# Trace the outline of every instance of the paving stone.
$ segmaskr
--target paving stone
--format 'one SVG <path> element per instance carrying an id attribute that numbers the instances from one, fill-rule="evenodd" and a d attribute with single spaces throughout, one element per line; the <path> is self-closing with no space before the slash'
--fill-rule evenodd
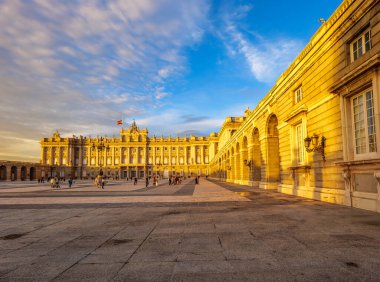
<path id="1" fill-rule="evenodd" d="M 152 190 L 133 191 L 131 185 L 115 185 L 108 191 L 93 191 L 93 187 L 85 185 L 74 192 L 65 190 L 48 193 L 37 186 L 25 197 L 28 187 L 13 193 L 0 191 L 0 247 L 0 281 L 102 281 L 106 280 L 127 281 L 353 281 L 377 281 L 380 274 L 380 214 L 280 194 L 274 191 L 263 191 L 251 187 L 214 183 L 204 180 L 194 190 L 168 187 L 164 184 Z M 185 195 L 177 195 L 178 190 Z"/>

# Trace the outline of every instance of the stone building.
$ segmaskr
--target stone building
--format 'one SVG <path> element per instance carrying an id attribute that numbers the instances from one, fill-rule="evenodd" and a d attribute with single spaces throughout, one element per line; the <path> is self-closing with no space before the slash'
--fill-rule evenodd
<path id="1" fill-rule="evenodd" d="M 379 145 L 380 135 L 380 77 L 379 73 L 380 59 L 380 26 L 379 1 L 371 0 L 346 0 L 341 4 L 330 18 L 324 23 L 299 55 L 289 67 L 278 79 L 273 87 L 252 111 L 247 110 L 243 117 L 226 119 L 219 134 L 220 140 L 217 153 L 210 163 L 210 171 L 213 177 L 240 184 L 247 184 L 266 189 L 276 189 L 281 192 L 380 212 L 380 149 Z"/>
<path id="2" fill-rule="evenodd" d="M 214 148 L 218 138 L 214 133 L 207 137 L 197 137 L 193 136 L 181 138 L 148 137 L 148 129 L 138 129 L 135 121 L 128 129 L 121 129 L 119 138 L 87 138 L 82 136 L 63 139 L 57 131 L 51 138 L 42 138 L 41 143 L 41 164 L 52 168 L 46 172 L 48 176 L 83 178 L 93 178 L 101 172 L 105 175 L 114 178 L 141 178 L 156 175 L 166 178 L 171 175 L 191 176 L 208 174 L 208 163 L 215 153 Z"/>
<path id="3" fill-rule="evenodd" d="M 41 142 L 41 163 L 53 166 L 52 171 L 70 173 L 76 177 L 93 175 L 101 168 L 109 175 L 118 175 L 122 177 L 141 176 L 145 173 L 167 175 L 174 173 L 185 175 L 207 175 L 220 180 L 259 187 L 263 189 L 275 189 L 284 193 L 376 211 L 380 211 L 380 118 L 380 43 L 380 4 L 378 0 L 345 0 L 328 20 L 324 22 L 303 50 L 288 68 L 277 80 L 274 86 L 252 111 L 247 109 L 242 117 L 227 117 L 218 134 L 213 133 L 208 137 L 172 138 L 149 138 L 147 130 L 139 130 L 135 124 L 131 128 L 121 131 L 120 138 L 61 138 L 57 132 L 52 138 L 44 138 Z"/>
<path id="4" fill-rule="evenodd" d="M 23 181 L 30 180 L 35 180 L 41 177 L 42 170 L 44 169 L 39 163 L 12 161 L 0 160 L 0 181 L 15 181 L 19 180 Z"/>

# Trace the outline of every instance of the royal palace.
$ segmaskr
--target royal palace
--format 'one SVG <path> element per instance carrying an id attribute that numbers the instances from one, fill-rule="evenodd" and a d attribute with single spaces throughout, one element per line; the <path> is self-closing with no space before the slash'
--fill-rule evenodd
<path id="1" fill-rule="evenodd" d="M 149 137 L 147 129 L 139 129 L 135 122 L 128 129 L 122 129 L 118 138 L 88 138 L 82 137 L 62 138 L 57 131 L 51 138 L 41 139 L 41 171 L 47 176 L 53 175 L 82 178 L 94 177 L 101 169 L 105 175 L 118 178 L 151 176 L 155 174 L 164 177 L 174 174 L 186 177 L 201 175 L 214 179 L 266 189 L 275 189 L 281 192 L 338 204 L 346 205 L 380 212 L 380 22 L 380 2 L 376 0 L 345 0 L 321 26 L 298 56 L 255 108 L 246 110 L 240 117 L 227 117 L 218 132 L 206 137 L 193 136 L 180 138 Z"/>
<path id="2" fill-rule="evenodd" d="M 66 177 L 71 176 L 75 178 L 93 178 L 101 172 L 107 177 L 116 178 L 138 178 L 151 177 L 155 175 L 166 178 L 171 175 L 191 176 L 208 175 L 209 167 L 209 161 L 215 154 L 217 143 L 217 136 L 211 133 L 209 137 L 197 137 L 193 136 L 181 138 L 148 137 L 148 129 L 139 129 L 134 121 L 128 129 L 121 129 L 119 138 L 89 138 L 83 137 L 61 138 L 57 131 L 51 138 L 45 138 L 41 140 L 41 156 L 42 164 L 50 166 L 51 171 L 47 171 L 47 175 L 51 176 Z"/>

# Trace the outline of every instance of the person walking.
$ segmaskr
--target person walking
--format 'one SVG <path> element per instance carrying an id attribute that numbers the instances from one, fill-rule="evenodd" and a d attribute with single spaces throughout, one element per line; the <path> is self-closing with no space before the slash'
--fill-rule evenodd
<path id="1" fill-rule="evenodd" d="M 55 184 L 55 178 L 51 177 L 50 181 L 51 187 L 52 188 L 54 188 Z"/>
<path id="2" fill-rule="evenodd" d="M 105 180 L 103 177 L 101 180 L 101 188 L 104 189 L 105 184 Z"/>
<path id="3" fill-rule="evenodd" d="M 71 188 L 73 183 L 73 179 L 70 177 L 68 181 L 69 188 Z"/>
<path id="4" fill-rule="evenodd" d="M 148 188 L 149 184 L 149 179 L 150 178 L 146 177 L 146 188 Z"/>
<path id="5" fill-rule="evenodd" d="M 134 185 L 137 185 L 138 179 L 137 181 L 137 177 L 135 177 L 134 180 Z"/>

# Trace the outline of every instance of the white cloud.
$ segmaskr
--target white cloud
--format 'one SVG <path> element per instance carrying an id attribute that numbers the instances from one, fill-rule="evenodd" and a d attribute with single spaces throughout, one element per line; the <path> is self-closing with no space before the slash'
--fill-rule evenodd
<path id="1" fill-rule="evenodd" d="M 58 128 L 64 134 L 82 135 L 101 133 L 110 134 L 119 130 L 113 125 L 123 111 L 133 115 L 146 113 L 145 109 L 149 107 L 149 115 L 169 94 L 165 89 L 165 84 L 186 69 L 186 58 L 182 55 L 183 49 L 197 43 L 202 38 L 204 25 L 208 14 L 208 5 L 204 0 L 181 1 L 157 0 L 115 0 L 111 1 L 95 0 L 73 1 L 49 0 L 2 0 L 0 4 L 0 86 L 2 122 L 0 126 L 0 131 L 7 132 L 6 139 L 0 136 L 0 152 L 10 158 L 22 155 L 26 158 L 39 158 L 38 146 L 34 145 L 32 150 L 25 151 L 19 138 L 38 140 L 49 135 Z"/>
<path id="2" fill-rule="evenodd" d="M 218 33 L 225 45 L 228 54 L 233 57 L 239 54 L 243 55 L 254 77 L 259 81 L 269 83 L 273 83 L 278 76 L 284 71 L 295 58 L 303 48 L 304 44 L 301 40 L 277 37 L 278 38 L 266 38 L 256 33 L 251 32 L 250 38 L 237 28 L 237 24 L 233 21 L 237 18 L 243 17 L 252 8 L 249 6 L 241 8 L 243 9 L 233 14 L 235 18 L 226 17 L 224 20 L 226 28 L 224 32 Z"/>

